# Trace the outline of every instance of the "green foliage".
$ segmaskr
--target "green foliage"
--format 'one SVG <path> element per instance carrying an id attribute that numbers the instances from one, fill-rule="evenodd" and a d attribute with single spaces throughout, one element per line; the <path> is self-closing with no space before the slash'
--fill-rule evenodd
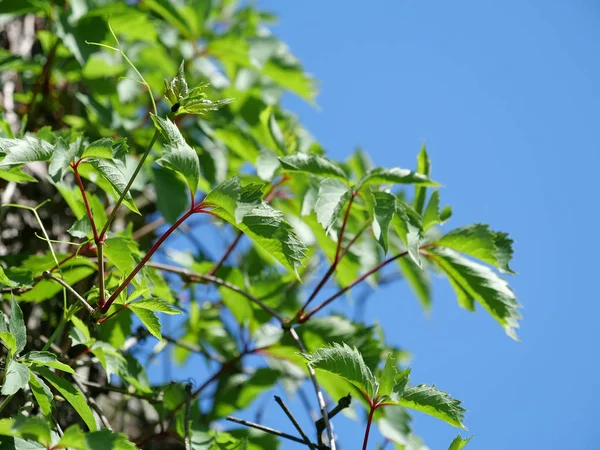
<path id="1" fill-rule="evenodd" d="M 344 161 L 335 161 L 279 100 L 287 92 L 314 104 L 317 84 L 285 44 L 267 30 L 276 17 L 250 3 L 227 0 L 61 1 L 22 0 L 0 3 L 0 26 L 35 13 L 36 30 L 30 55 L 14 55 L 0 48 L 0 69 L 16 79 L 13 110 L 0 115 L 0 190 L 9 203 L 0 208 L 0 229 L 17 227 L 18 234 L 0 245 L 0 338 L 1 348 L 0 448 L 67 448 L 82 450 L 149 448 L 154 441 L 164 448 L 272 450 L 286 438 L 241 426 L 222 425 L 229 414 L 260 409 L 280 385 L 292 399 L 316 387 L 310 407 L 321 412 L 320 398 L 352 415 L 357 404 L 366 406 L 369 419 L 396 448 L 425 449 L 424 441 L 413 433 L 409 410 L 421 412 L 463 429 L 465 409 L 447 393 L 429 385 L 410 385 L 409 352 L 386 340 L 382 328 L 346 314 L 330 314 L 329 306 L 365 280 L 373 289 L 399 275 L 426 309 L 433 307 L 431 274 L 442 274 L 455 290 L 459 305 L 473 312 L 477 302 L 516 340 L 520 304 L 502 274 L 512 274 L 513 240 L 481 223 L 441 232 L 453 211 L 442 204 L 443 189 L 432 178 L 432 161 L 423 145 L 414 169 L 374 167 L 367 153 L 358 149 Z M 333 431 L 320 419 L 307 434 L 313 448 L 348 447 L 342 426 Z M 198 373 L 188 386 L 177 371 L 157 370 L 155 364 L 193 364 Z M 457 436 L 449 449 L 459 450 L 470 440 Z"/>

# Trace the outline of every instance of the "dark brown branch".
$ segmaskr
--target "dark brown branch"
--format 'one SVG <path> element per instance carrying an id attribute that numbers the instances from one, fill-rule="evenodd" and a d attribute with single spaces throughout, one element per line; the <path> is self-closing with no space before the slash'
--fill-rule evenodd
<path id="1" fill-rule="evenodd" d="M 311 450 L 315 450 L 315 446 L 311 442 L 310 440 L 296 419 L 292 414 L 283 401 L 279 396 L 274 396 L 275 400 L 279 405 L 282 409 L 286 415 L 303 438 L 304 442 Z"/>
<path id="2" fill-rule="evenodd" d="M 267 427 L 259 424 L 234 417 L 230 416 L 226 416 L 226 420 L 243 425 L 249 427 L 257 429 L 261 431 L 275 435 L 279 437 L 287 439 L 298 443 L 305 444 L 304 440 L 272 428 Z"/>

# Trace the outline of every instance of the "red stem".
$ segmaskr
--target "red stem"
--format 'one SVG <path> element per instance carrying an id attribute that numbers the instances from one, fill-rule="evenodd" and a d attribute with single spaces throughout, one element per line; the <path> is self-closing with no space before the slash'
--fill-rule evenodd
<path id="1" fill-rule="evenodd" d="M 350 247 L 355 241 L 357 237 L 351 241 L 343 253 L 340 254 L 343 239 L 350 212 L 354 199 L 359 194 L 355 191 L 352 195 L 349 201 L 340 231 L 334 259 L 330 267 L 319 283 L 316 287 L 300 310 L 296 315 L 296 318 L 302 317 L 307 307 L 317 295 L 329 279 L 334 272 L 337 266 Z"/>
<path id="2" fill-rule="evenodd" d="M 363 444 L 363 450 L 367 450 L 367 447 L 370 430 L 371 425 L 373 418 L 374 413 L 377 407 L 371 406 L 367 422 Z"/>
<path id="3" fill-rule="evenodd" d="M 99 243 L 99 237 L 87 197 L 85 189 L 78 171 L 78 166 L 81 160 L 76 163 L 70 165 L 74 171 L 77 183 L 81 192 L 86 209 L 87 214 L 91 224 L 92 229 L 95 243 L 98 247 Z"/>
<path id="4" fill-rule="evenodd" d="M 101 309 L 102 313 L 106 313 L 112 304 L 118 296 L 130 283 L 137 274 L 144 266 L 160 246 L 168 237 L 175 230 L 189 217 L 196 212 L 201 211 L 197 208 L 188 211 L 173 224 L 153 245 L 148 252 L 142 259 L 130 274 L 113 293 Z"/>
<path id="5" fill-rule="evenodd" d="M 303 323 L 310 319 L 314 315 L 333 301 L 358 284 L 363 281 L 371 275 L 376 272 L 380 270 L 385 266 L 393 261 L 405 256 L 409 253 L 406 251 L 399 254 L 382 262 L 364 274 L 362 275 L 349 285 L 343 288 L 305 315 L 301 316 L 298 321 L 299 323 Z"/>

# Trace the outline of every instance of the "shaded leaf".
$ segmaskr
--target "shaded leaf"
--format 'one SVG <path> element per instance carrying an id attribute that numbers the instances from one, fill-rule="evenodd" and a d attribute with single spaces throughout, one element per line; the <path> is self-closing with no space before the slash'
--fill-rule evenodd
<path id="1" fill-rule="evenodd" d="M 27 367 L 13 360 L 9 364 L 5 374 L 4 381 L 1 392 L 2 394 L 7 396 L 12 395 L 27 385 L 30 377 L 30 372 Z"/>
<path id="2" fill-rule="evenodd" d="M 126 180 L 124 173 L 114 160 L 95 158 L 89 158 L 83 161 L 92 165 L 113 188 L 120 197 L 123 193 L 127 185 L 128 180 Z M 123 203 L 133 212 L 140 214 L 134 202 L 130 192 L 128 191 L 124 198 Z"/>
<path id="3" fill-rule="evenodd" d="M 60 370 L 64 372 L 70 373 L 74 373 L 74 370 L 69 366 L 59 361 L 58 360 L 55 354 L 45 351 L 33 351 L 24 355 L 21 360 L 25 364 L 36 364 Z"/>
<path id="4" fill-rule="evenodd" d="M 388 239 L 389 227 L 394 215 L 396 208 L 396 197 L 392 194 L 380 191 L 376 191 L 372 193 L 375 203 L 373 214 L 373 221 L 372 226 L 374 236 L 387 255 L 388 249 Z"/>
<path id="5" fill-rule="evenodd" d="M 154 176 L 154 186 L 157 198 L 157 208 L 166 221 L 173 224 L 186 210 L 189 206 L 190 200 L 189 190 L 186 184 L 183 180 L 177 173 L 159 166 L 155 166 L 152 168 Z"/>
<path id="6" fill-rule="evenodd" d="M 95 431 L 97 428 L 93 414 L 87 403 L 85 396 L 75 386 L 44 367 L 40 367 L 35 370 L 56 389 L 71 405 L 83 420 L 91 431 Z"/>
<path id="7" fill-rule="evenodd" d="M 19 305 L 14 297 L 13 297 L 11 301 L 11 313 L 9 321 L 9 329 L 10 333 L 14 336 L 16 344 L 16 350 L 15 355 L 19 355 L 24 348 L 27 342 L 27 334 L 22 311 Z"/>
<path id="8" fill-rule="evenodd" d="M 396 202 L 396 214 L 392 221 L 394 228 L 406 246 L 409 256 L 419 268 L 422 268 L 422 263 L 419 254 L 419 250 L 421 239 L 421 224 L 420 219 L 416 212 L 403 202 L 397 199 Z"/>
<path id="9" fill-rule="evenodd" d="M 44 415 L 49 416 L 52 412 L 52 410 L 55 406 L 54 397 L 50 389 L 44 381 L 34 373 L 30 371 L 29 385 L 32 392 L 41 410 Z"/>
<path id="10" fill-rule="evenodd" d="M 157 315 L 153 311 L 143 308 L 138 308 L 133 305 L 129 306 L 129 308 L 140 320 L 148 330 L 153 336 L 160 340 L 162 339 L 161 330 L 161 325 Z"/>

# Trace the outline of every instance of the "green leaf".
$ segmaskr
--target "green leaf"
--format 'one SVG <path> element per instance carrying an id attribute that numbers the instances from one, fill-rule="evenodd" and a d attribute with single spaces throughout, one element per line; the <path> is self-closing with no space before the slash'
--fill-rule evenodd
<path id="1" fill-rule="evenodd" d="M 474 262 L 451 249 L 440 247 L 432 247 L 427 250 L 430 257 L 448 277 L 457 294 L 460 305 L 473 311 L 474 300 L 480 303 L 501 325 L 507 334 L 514 339 L 518 340 L 515 329 L 519 327 L 518 320 L 522 317 L 518 310 L 521 306 L 517 301 L 515 295 L 508 285 L 506 281 L 501 278 L 488 267 Z"/>
<path id="2" fill-rule="evenodd" d="M 212 101 L 208 99 L 206 94 L 204 91 L 208 85 L 205 84 L 200 84 L 191 90 L 186 98 L 182 99 L 180 103 L 180 107 L 176 110 L 176 115 L 185 114 L 202 115 L 206 112 L 211 111 L 216 111 L 234 100 L 230 98 Z"/>
<path id="3" fill-rule="evenodd" d="M 279 159 L 284 170 L 290 172 L 297 172 L 310 174 L 315 176 L 336 178 L 347 182 L 347 177 L 343 170 L 338 166 L 324 157 L 315 154 L 299 153 L 295 153 L 295 154 L 283 157 Z"/>
<path id="4" fill-rule="evenodd" d="M 177 75 L 172 79 L 170 83 L 165 80 L 165 97 L 169 102 L 171 106 L 179 102 L 188 95 L 189 91 L 187 83 L 185 78 L 184 71 L 184 61 L 182 61 L 179 67 Z"/>
<path id="5" fill-rule="evenodd" d="M 217 215 L 242 231 L 256 244 L 265 250 L 285 267 L 297 275 L 297 267 L 302 265 L 302 261 L 306 247 L 297 237 L 291 225 L 284 218 L 282 213 L 274 209 L 262 201 L 262 191 L 260 186 L 254 185 L 241 186 L 239 177 L 234 177 L 222 183 L 207 195 L 204 202 L 214 206 L 213 213 Z"/>
<path id="6" fill-rule="evenodd" d="M 326 178 L 320 182 L 317 198 L 315 204 L 315 210 L 318 222 L 322 225 L 324 229 L 328 232 L 335 223 L 345 205 L 353 194 L 353 187 L 350 188 L 340 180 L 332 178 Z"/>
<path id="7" fill-rule="evenodd" d="M 142 300 L 135 302 L 129 304 L 129 307 L 134 307 L 137 309 L 144 309 L 153 311 L 160 312 L 171 315 L 182 314 L 182 312 L 178 309 L 164 300 L 156 298 L 152 298 L 150 299 Z"/>
<path id="8" fill-rule="evenodd" d="M 4 343 L 8 350 L 10 355 L 10 357 L 14 357 L 15 354 L 17 349 L 17 345 L 15 337 L 10 332 L 6 331 L 4 332 L 0 332 L 0 340 Z"/>
<path id="9" fill-rule="evenodd" d="M 424 232 L 433 226 L 437 224 L 443 224 L 445 220 L 441 215 L 439 209 L 440 200 L 439 193 L 439 189 L 432 192 L 428 205 L 425 210 L 423 217 L 423 230 Z"/>
<path id="10" fill-rule="evenodd" d="M 273 178 L 277 170 L 281 165 L 279 160 L 276 154 L 272 151 L 266 148 L 262 148 L 256 161 L 257 173 L 260 178 L 265 181 L 271 181 Z"/>
<path id="11" fill-rule="evenodd" d="M 44 445 L 42 448 L 50 448 L 51 444 L 51 429 L 47 421 L 39 417 L 26 417 L 21 414 L 16 417 L 11 419 L 4 419 L 0 420 L 0 435 L 12 436 L 12 437 L 38 441 Z M 33 441 L 30 445 L 29 442 L 25 441 L 29 445 L 17 446 L 17 439 L 15 439 L 15 449 L 27 449 L 38 448 Z M 2 449 L 10 449 L 14 447 L 1 446 Z"/>
<path id="12" fill-rule="evenodd" d="M 48 173 L 55 183 L 61 181 L 68 170 L 69 166 L 76 158 L 80 158 L 83 152 L 82 141 L 82 137 L 80 137 L 76 140 L 68 145 L 63 138 L 59 138 L 56 143 L 54 149 L 48 169 Z"/>
<path id="13" fill-rule="evenodd" d="M 424 143 L 417 158 L 417 172 L 429 178 L 431 175 L 431 162 L 427 153 L 425 144 Z M 422 214 L 426 196 L 427 188 L 423 186 L 417 185 L 415 188 L 414 209 L 418 214 Z"/>
<path id="14" fill-rule="evenodd" d="M 396 208 L 396 197 L 392 194 L 381 191 L 376 191 L 372 193 L 375 202 L 373 214 L 374 218 L 372 223 L 373 233 L 375 238 L 383 249 L 386 254 L 388 250 L 388 239 L 389 227 L 394 215 Z"/>
<path id="15" fill-rule="evenodd" d="M 452 442 L 449 448 L 449 450 L 462 450 L 471 439 L 471 437 L 463 440 L 462 436 L 458 435 Z"/>
<path id="16" fill-rule="evenodd" d="M 253 163 L 257 162 L 257 158 L 259 157 L 259 151 L 250 136 L 249 136 L 242 130 L 238 128 L 231 127 L 215 130 L 214 137 L 224 143 L 231 151 L 244 160 Z M 279 162 L 276 156 L 275 157 L 279 166 Z"/>
<path id="17" fill-rule="evenodd" d="M 139 255 L 137 244 L 134 240 L 124 237 L 113 237 L 105 241 L 105 255 L 109 261 L 113 264 L 124 274 L 128 274 L 137 266 L 137 258 Z"/>
<path id="18" fill-rule="evenodd" d="M 56 389 L 71 405 L 83 420 L 91 431 L 96 431 L 97 427 L 93 414 L 87 403 L 85 396 L 75 386 L 44 367 L 40 367 L 35 370 Z"/>
<path id="19" fill-rule="evenodd" d="M 134 312 L 151 334 L 160 340 L 162 339 L 161 330 L 161 325 L 157 315 L 154 312 L 144 308 L 137 308 L 134 304 L 129 306 L 129 309 Z"/>
<path id="20" fill-rule="evenodd" d="M 3 268 L 0 264 L 0 285 L 4 285 L 10 287 L 16 287 L 16 283 L 9 278 L 5 273 Z M 4 331 L 5 330 L 0 330 L 0 331 Z M 4 316 L 1 317 L 4 318 Z"/>
<path id="21" fill-rule="evenodd" d="M 160 131 L 166 141 L 161 158 L 155 161 L 164 167 L 179 173 L 183 175 L 192 194 L 196 193 L 199 177 L 200 179 L 200 166 L 198 156 L 195 150 L 190 147 L 184 139 L 176 125 L 168 119 L 165 120 L 158 116 L 152 115 L 156 128 Z"/>
<path id="22" fill-rule="evenodd" d="M 69 448 L 75 450 L 134 450 L 137 448 L 133 443 L 129 442 L 126 436 L 121 433 L 116 433 L 106 429 L 89 433 L 84 433 L 78 425 L 73 425 L 66 429 L 57 446 L 61 448 Z"/>
<path id="23" fill-rule="evenodd" d="M 11 313 L 9 321 L 9 329 L 10 333 L 14 336 L 16 344 L 16 349 L 15 356 L 21 353 L 25 346 L 27 341 L 27 334 L 22 311 L 20 307 L 14 297 L 13 297 L 11 301 Z"/>
<path id="24" fill-rule="evenodd" d="M 9 331 L 8 327 L 6 323 L 7 323 L 6 317 L 2 311 L 0 311 L 0 333 L 8 332 Z M 0 265 L 0 278 L 3 274 L 2 269 Z M 14 341 L 14 336 L 13 339 Z"/>
<path id="25" fill-rule="evenodd" d="M 48 161 L 52 155 L 53 147 L 50 143 L 30 136 L 25 136 L 21 139 L 3 139 L 1 146 L 6 152 L 6 156 L 0 163 L 0 169 L 5 169 L 14 166 L 36 161 Z"/>
<path id="26" fill-rule="evenodd" d="M 371 371 L 366 365 L 362 356 L 356 348 L 351 348 L 347 345 L 334 343 L 331 347 L 317 349 L 311 354 L 307 354 L 303 355 L 311 366 L 334 374 L 345 379 L 362 391 L 369 399 L 373 399 L 377 396 L 379 385 Z"/>
<path id="27" fill-rule="evenodd" d="M 156 202 L 158 210 L 168 223 L 174 223 L 184 212 L 189 207 L 190 197 L 188 187 L 181 177 L 177 173 L 159 166 L 152 167 L 154 178 L 154 186 L 157 198 Z"/>
<path id="28" fill-rule="evenodd" d="M 396 384 L 396 378 L 398 374 L 396 359 L 395 355 L 391 351 L 387 356 L 384 368 L 379 378 L 379 394 L 384 395 L 389 395 Z"/>
<path id="29" fill-rule="evenodd" d="M 497 268 L 504 273 L 514 274 L 515 273 L 508 265 L 513 256 L 512 241 L 506 233 L 491 231 L 488 225 L 482 224 L 475 224 L 451 231 L 435 242 L 436 245 L 446 247 L 461 252 L 485 262 Z"/>
<path id="30" fill-rule="evenodd" d="M 101 175 L 112 187 L 120 197 L 126 188 L 128 180 L 126 180 L 125 175 L 115 160 L 102 159 L 98 158 L 89 158 L 84 161 L 88 163 L 98 171 Z M 134 202 L 130 192 L 128 191 L 124 198 L 123 203 L 132 211 L 138 214 L 141 214 Z"/>
<path id="31" fill-rule="evenodd" d="M 439 186 L 437 182 L 431 180 L 425 175 L 407 169 L 395 168 L 389 169 L 377 168 L 370 171 L 359 180 L 356 189 L 358 191 L 364 186 L 386 184 L 412 184 L 426 186 Z"/>
<path id="32" fill-rule="evenodd" d="M 396 202 L 396 214 L 393 220 L 393 224 L 394 228 L 406 246 L 410 259 L 420 268 L 422 268 L 422 263 L 419 254 L 419 250 L 421 239 L 421 230 L 422 228 L 419 216 L 407 205 L 403 202 L 397 199 Z"/>
<path id="33" fill-rule="evenodd" d="M 42 412 L 45 416 L 49 416 L 52 412 L 52 410 L 55 406 L 54 397 L 50 389 L 43 380 L 34 373 L 30 371 L 29 385 L 32 392 Z"/>
<path id="34" fill-rule="evenodd" d="M 144 6 L 150 9 L 179 31 L 183 37 L 188 38 L 197 37 L 192 34 L 190 25 L 185 16 L 168 0 L 144 0 Z"/>
<path id="35" fill-rule="evenodd" d="M 59 362 L 56 356 L 52 353 L 45 351 L 33 351 L 24 355 L 21 360 L 25 364 L 32 364 L 32 363 L 44 366 L 53 368 L 69 373 L 75 373 L 73 369 L 69 366 L 63 363 Z"/>
<path id="36" fill-rule="evenodd" d="M 129 150 L 126 139 L 102 138 L 93 142 L 87 146 L 83 152 L 82 157 L 95 157 L 105 159 L 111 159 L 113 158 L 124 163 Z"/>
<path id="37" fill-rule="evenodd" d="M 37 182 L 37 179 L 26 173 L 22 170 L 20 165 L 9 168 L 8 170 L 4 169 L 0 170 L 0 178 L 10 182 L 14 182 L 18 184 L 25 182 Z"/>
<path id="38" fill-rule="evenodd" d="M 406 388 L 399 403 L 401 406 L 419 411 L 440 419 L 456 427 L 465 428 L 462 422 L 466 410 L 460 406 L 461 402 L 452 398 L 448 393 L 437 389 L 434 386 L 422 385 Z"/>
<path id="39" fill-rule="evenodd" d="M 4 383 L 2 387 L 1 393 L 7 396 L 12 395 L 24 387 L 28 383 L 30 376 L 30 372 L 27 367 L 13 360 L 9 364 L 5 374 Z"/>

